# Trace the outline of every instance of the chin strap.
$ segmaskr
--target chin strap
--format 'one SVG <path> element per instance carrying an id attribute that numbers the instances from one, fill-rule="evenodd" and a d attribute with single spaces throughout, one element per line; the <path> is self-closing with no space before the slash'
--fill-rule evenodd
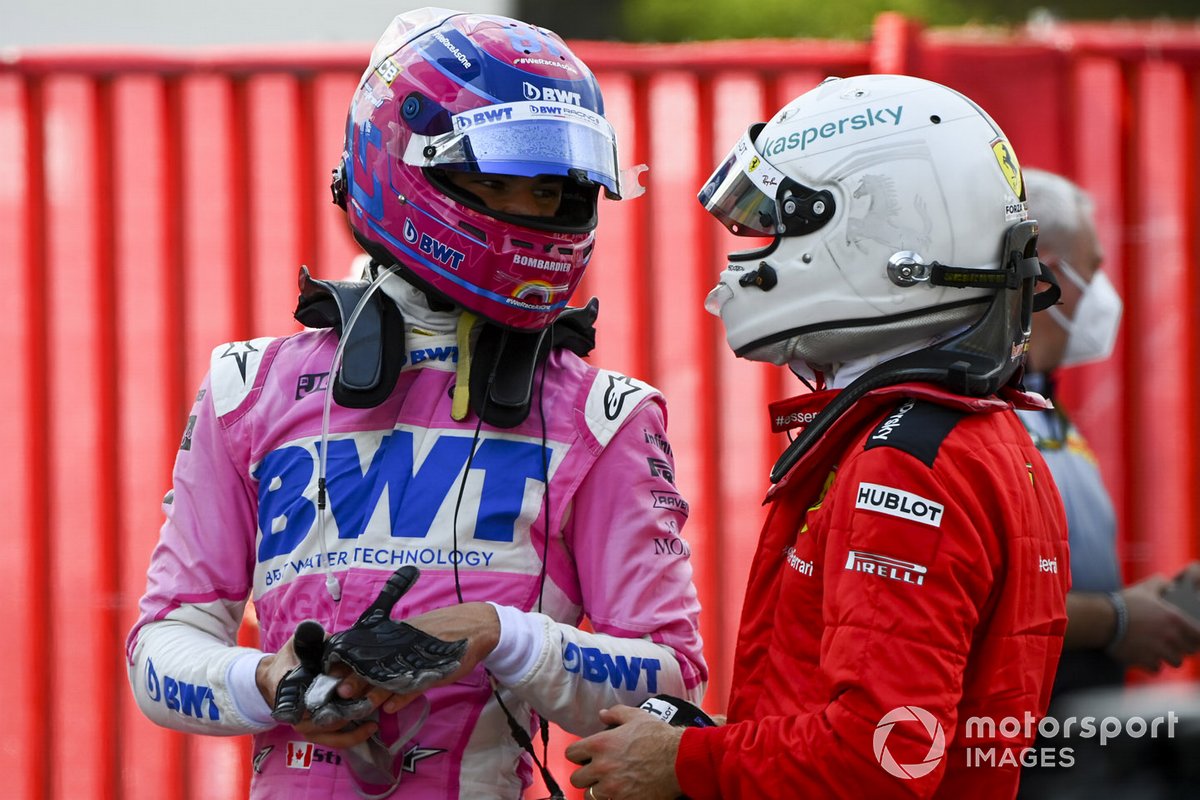
<path id="1" fill-rule="evenodd" d="M 787 447 L 771 470 L 770 481 L 777 484 L 798 462 L 804 454 L 859 398 L 874 390 L 899 383 L 918 382 L 932 383 L 964 396 L 981 397 L 993 394 L 1009 383 L 1019 383 L 1028 342 L 1032 313 L 1056 302 L 1060 289 L 1047 268 L 1037 260 L 1036 246 L 1038 230 L 1036 221 L 1025 221 L 1009 227 L 1004 240 L 1002 268 L 994 270 L 963 270 L 935 265 L 943 276 L 958 275 L 950 280 L 956 285 L 1001 286 L 981 318 L 965 331 L 934 346 L 891 359 L 872 368 L 845 387 Z M 1035 295 L 1034 286 L 1040 279 L 1050 286 Z"/>

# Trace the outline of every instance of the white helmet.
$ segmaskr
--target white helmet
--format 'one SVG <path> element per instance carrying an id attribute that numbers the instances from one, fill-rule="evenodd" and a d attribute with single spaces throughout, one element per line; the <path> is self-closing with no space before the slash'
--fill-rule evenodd
<path id="1" fill-rule="evenodd" d="M 1028 217 L 1022 177 L 1013 149 L 996 123 L 970 99 L 937 83 L 901 75 L 867 75 L 844 79 L 830 79 L 786 105 L 768 122 L 751 126 L 699 193 L 700 202 L 736 235 L 774 237 L 765 249 L 733 253 L 705 307 L 722 318 L 730 347 L 741 357 L 781 364 L 800 358 L 816 370 L 908 346 L 917 349 L 974 323 L 984 315 L 999 289 L 1017 288 L 1005 274 L 1005 235 Z"/>

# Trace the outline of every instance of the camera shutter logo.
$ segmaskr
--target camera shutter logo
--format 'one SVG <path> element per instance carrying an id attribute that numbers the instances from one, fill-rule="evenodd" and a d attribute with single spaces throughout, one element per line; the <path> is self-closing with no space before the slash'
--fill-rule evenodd
<path id="1" fill-rule="evenodd" d="M 873 739 L 873 750 L 878 763 L 891 775 L 905 780 L 923 777 L 935 769 L 943 758 L 945 750 L 945 736 L 943 728 L 935 717 L 925 709 L 915 706 L 902 706 L 889 711 L 877 724 Z M 909 764 L 899 764 L 887 748 L 886 741 L 893 727 L 900 722 L 916 722 L 922 726 L 930 738 L 929 750 L 921 762 Z"/>

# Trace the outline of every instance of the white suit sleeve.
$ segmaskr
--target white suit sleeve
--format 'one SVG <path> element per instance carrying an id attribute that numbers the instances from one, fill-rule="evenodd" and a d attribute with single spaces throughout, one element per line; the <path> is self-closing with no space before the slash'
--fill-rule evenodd
<path id="1" fill-rule="evenodd" d="M 241 456 L 235 454 L 222 425 L 221 414 L 237 404 L 240 395 L 228 389 L 230 371 L 237 372 L 237 385 L 246 384 L 232 359 L 213 359 L 213 368 L 196 396 L 174 466 L 172 489 L 162 503 L 166 519 L 149 565 L 146 591 L 140 602 L 140 617 L 128 636 L 127 653 L 130 680 L 139 709 L 153 722 L 176 730 L 230 736 L 274 727 L 274 723 L 254 681 L 254 670 L 263 655 L 260 651 L 237 646 L 237 635 L 251 587 L 256 522 Z M 267 340 L 259 340 L 253 353 L 260 355 Z M 259 362 L 253 358 L 247 365 L 251 377 Z"/>
<path id="2" fill-rule="evenodd" d="M 681 535 L 688 508 L 675 487 L 673 455 L 665 434 L 665 417 L 658 397 L 643 384 L 623 379 L 648 390 L 621 421 L 574 497 L 572 513 L 564 534 L 577 567 L 585 614 L 594 632 L 589 632 L 541 614 L 496 606 L 501 622 L 501 641 L 485 663 L 496 679 L 544 717 L 575 734 L 584 735 L 602 729 L 597 712 L 618 703 L 636 706 L 652 695 L 666 693 L 700 704 L 707 678 L 698 623 L 699 607 L 689 559 L 691 549 Z M 611 373 L 601 373 L 599 384 Z"/>

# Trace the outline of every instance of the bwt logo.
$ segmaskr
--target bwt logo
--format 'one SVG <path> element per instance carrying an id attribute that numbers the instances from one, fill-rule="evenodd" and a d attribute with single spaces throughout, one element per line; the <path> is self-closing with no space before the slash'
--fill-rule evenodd
<path id="1" fill-rule="evenodd" d="M 206 716 L 213 721 L 218 721 L 220 716 L 212 689 L 202 685 L 194 685 L 165 674 L 160 682 L 152 660 L 148 660 L 146 671 L 146 690 L 150 699 L 155 702 L 162 702 L 169 710 L 201 720 Z M 207 713 L 204 711 L 207 703 Z"/>
<path id="2" fill-rule="evenodd" d="M 640 657 L 613 656 L 596 648 L 582 647 L 569 641 L 564 647 L 562 653 L 564 669 L 568 672 L 580 674 L 585 680 L 595 683 L 609 682 L 616 689 L 624 688 L 631 691 L 637 689 L 643 672 L 646 676 L 646 691 L 653 693 L 657 692 L 657 674 L 661 667 L 660 660 Z"/>
<path id="3" fill-rule="evenodd" d="M 391 537 L 425 539 L 441 509 L 455 503 L 455 488 L 470 456 L 472 474 L 482 476 L 473 539 L 494 542 L 513 542 L 529 481 L 542 481 L 543 462 L 550 457 L 549 449 L 533 443 L 498 439 L 482 439 L 472 458 L 472 436 L 445 435 L 417 440 L 412 431 L 398 430 L 373 443 L 352 438 L 330 440 L 327 445 L 327 491 L 329 506 L 341 540 L 353 540 L 365 535 L 378 507 L 389 524 Z M 314 529 L 317 509 L 313 497 L 318 464 L 316 451 L 290 444 L 268 453 L 252 475 L 258 482 L 259 563 L 294 551 Z"/>
<path id="4" fill-rule="evenodd" d="M 463 253 L 439 241 L 426 233 L 419 232 L 410 220 L 406 218 L 403 230 L 404 239 L 410 244 L 416 245 L 420 251 L 454 270 L 458 269 L 465 257 Z"/>
<path id="5" fill-rule="evenodd" d="M 901 706 L 890 711 L 878 722 L 873 739 L 873 749 L 877 761 L 883 769 L 893 776 L 906 780 L 920 778 L 933 771 L 942 760 L 945 750 L 945 736 L 943 728 L 935 717 L 925 709 L 915 706 Z M 917 723 L 923 728 L 930 741 L 929 749 L 923 760 L 917 763 L 901 764 L 896 761 L 887 747 L 887 740 L 894 726 L 899 723 Z"/>
<path id="6" fill-rule="evenodd" d="M 415 364 L 427 361 L 444 362 L 448 362 L 458 363 L 458 350 L 457 346 L 442 347 L 414 349 L 409 351 L 409 357 L 410 363 Z"/>
<path id="7" fill-rule="evenodd" d="M 512 120 L 512 108 L 486 108 L 473 112 L 465 112 L 454 117 L 455 129 L 462 130 L 478 125 L 483 125 L 497 122 L 508 121 Z"/>
<path id="8" fill-rule="evenodd" d="M 523 92 L 526 100 L 541 100 L 555 102 L 567 103 L 579 106 L 581 99 L 580 93 L 571 91 L 557 89 L 553 87 L 540 87 L 528 82 L 523 82 Z"/>

